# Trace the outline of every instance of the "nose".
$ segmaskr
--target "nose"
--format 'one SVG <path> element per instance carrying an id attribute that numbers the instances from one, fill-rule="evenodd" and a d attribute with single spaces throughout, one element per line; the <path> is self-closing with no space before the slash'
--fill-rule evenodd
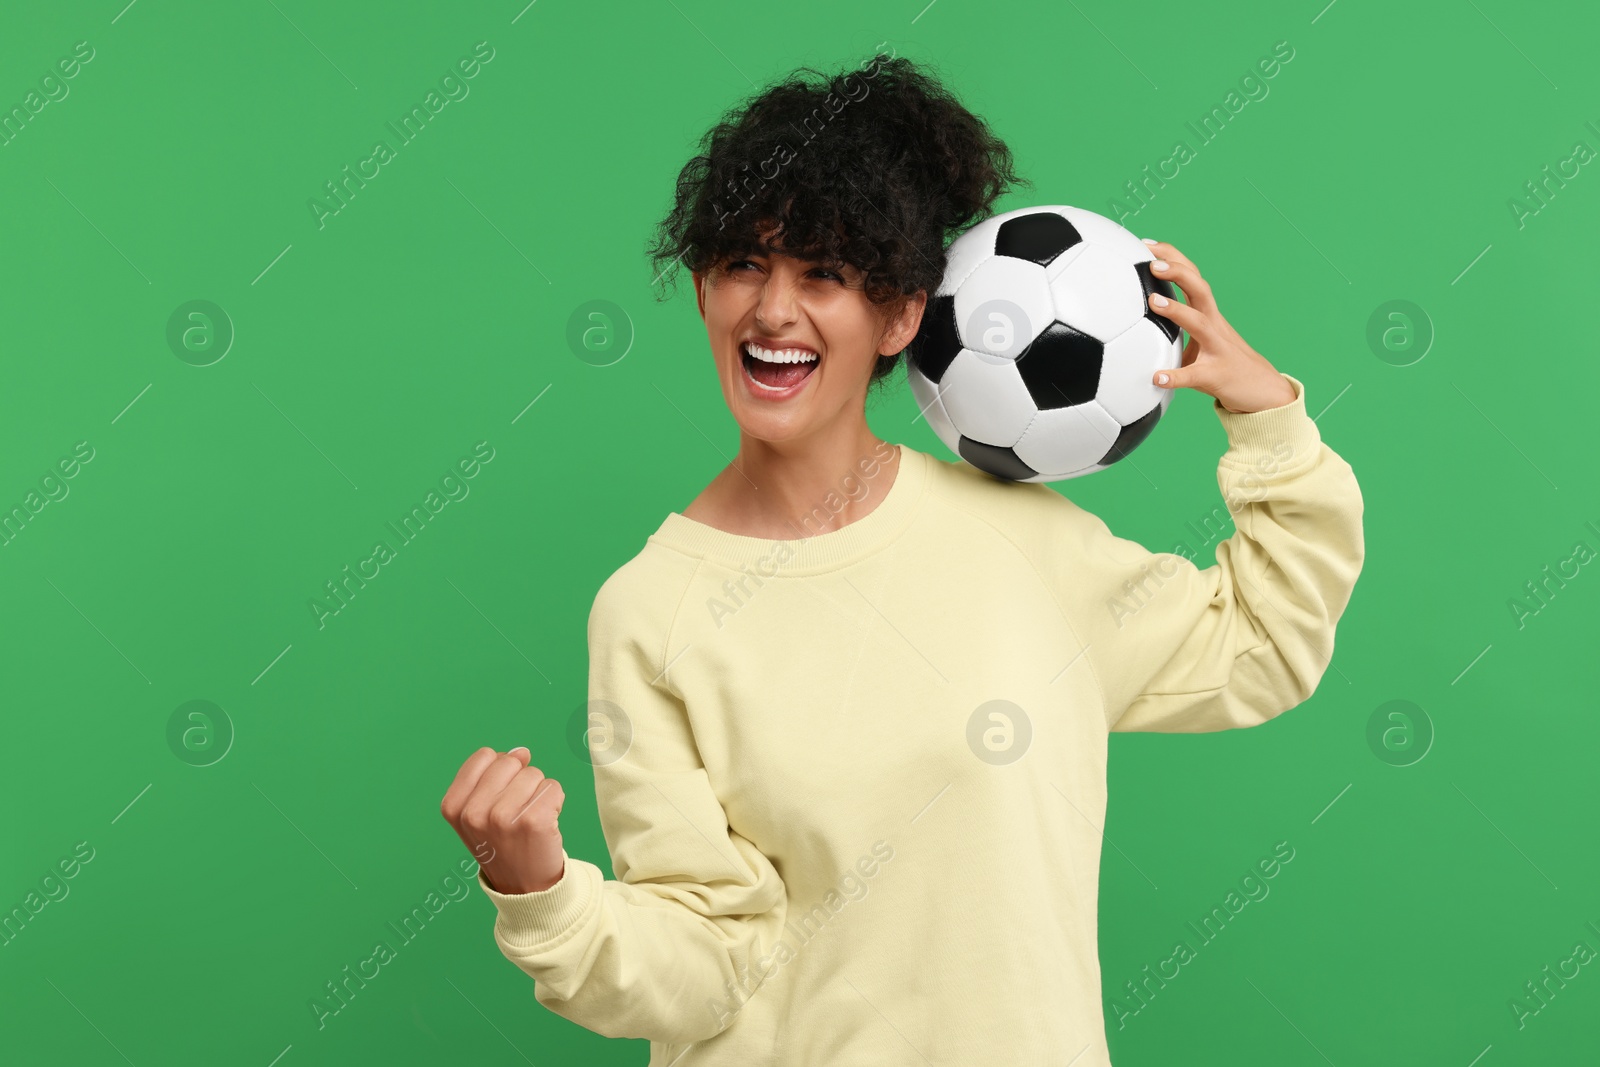
<path id="1" fill-rule="evenodd" d="M 797 297 L 796 293 L 797 281 L 793 269 L 787 264 L 773 266 L 763 284 L 756 310 L 756 323 L 762 332 L 770 334 L 780 334 L 796 320 Z"/>

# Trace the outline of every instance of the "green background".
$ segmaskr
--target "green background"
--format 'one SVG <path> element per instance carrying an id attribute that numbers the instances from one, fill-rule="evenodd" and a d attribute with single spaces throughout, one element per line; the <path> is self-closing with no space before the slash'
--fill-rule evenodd
<path id="1" fill-rule="evenodd" d="M 586 765 L 568 745 L 568 722 L 585 699 L 587 610 L 600 583 L 731 459 L 737 447 L 688 284 L 658 303 L 643 246 L 700 134 L 729 106 L 795 66 L 856 67 L 880 44 L 930 64 L 1009 143 L 1032 182 L 996 209 L 1062 202 L 1100 211 L 1182 138 L 1196 155 L 1125 224 L 1176 245 L 1201 267 L 1232 324 L 1277 366 L 1301 378 L 1323 436 L 1357 471 L 1365 498 L 1368 558 L 1321 689 L 1304 706 L 1261 728 L 1206 735 L 1114 735 L 1100 917 L 1106 997 L 1156 963 L 1281 840 L 1296 850 L 1270 887 L 1133 1019 L 1106 1023 L 1117 1064 L 1562 1064 L 1593 1061 L 1600 1028 L 1600 966 L 1589 964 L 1519 1026 L 1510 1002 L 1583 943 L 1600 951 L 1595 618 L 1600 566 L 1584 566 L 1519 620 L 1510 602 L 1561 562 L 1600 548 L 1592 281 L 1600 166 L 1590 162 L 1520 224 L 1511 202 L 1582 143 L 1600 151 L 1599 15 L 1581 2 L 1139 4 L 826 3 L 779 7 L 706 3 L 204 4 L 109 0 L 0 14 L 0 111 L 18 106 L 81 40 L 95 55 L 0 151 L 0 509 L 66 486 L 0 548 L 5 628 L 0 912 L 18 907 L 81 841 L 94 855 L 0 950 L 3 1060 L 76 1064 L 645 1063 L 646 1042 L 605 1040 L 546 1011 L 491 939 L 493 908 L 473 883 L 408 942 L 390 930 L 468 858 L 437 806 L 458 765 L 475 747 L 529 745 L 545 772 L 567 783 L 566 847 L 610 871 Z M 1130 461 L 1055 487 L 1154 551 L 1187 542 L 1208 565 L 1216 542 L 1192 531 L 1221 506 L 1214 470 L 1225 441 L 1206 397 L 1188 391 Z M 308 204 L 482 40 L 495 54 L 427 127 L 321 227 Z M 310 604 L 484 440 L 494 459 L 322 627 Z M 1295 53 L 1210 144 L 1189 129 L 1282 41 Z M 952 459 L 917 413 L 903 378 L 868 414 L 877 435 Z M 215 303 L 236 335 L 226 353 L 167 341 L 173 313 L 197 299 Z M 382 939 L 396 957 L 320 1029 L 310 1002 Z M 618 306 L 590 350 L 568 344 L 572 316 L 595 299 Z M 1387 344 L 1368 342 L 1372 316 L 1396 299 L 1416 306 Z M 168 727 L 195 699 L 215 704 L 210 727 L 172 741 Z M 1413 732 L 1368 737 L 1392 701 L 1407 701 Z M 81 441 L 94 456 L 69 479 L 45 481 Z"/>

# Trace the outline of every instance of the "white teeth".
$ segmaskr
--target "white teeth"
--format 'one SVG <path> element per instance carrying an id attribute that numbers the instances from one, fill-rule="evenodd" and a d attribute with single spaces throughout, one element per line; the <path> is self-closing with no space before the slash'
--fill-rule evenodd
<path id="1" fill-rule="evenodd" d="M 812 362 L 819 358 L 816 354 L 806 351 L 797 349 L 771 350 L 763 348 L 752 343 L 746 342 L 743 347 L 751 355 L 755 358 L 769 363 L 791 363 Z"/>

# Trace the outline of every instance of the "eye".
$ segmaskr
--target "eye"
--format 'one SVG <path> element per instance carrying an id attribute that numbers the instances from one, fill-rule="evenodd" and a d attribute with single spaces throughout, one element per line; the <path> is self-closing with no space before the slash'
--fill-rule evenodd
<path id="1" fill-rule="evenodd" d="M 839 281 L 843 281 L 842 276 L 834 271 L 822 268 L 819 268 L 812 273 L 814 274 L 827 276 Z"/>
<path id="2" fill-rule="evenodd" d="M 747 260 L 738 260 L 729 264 L 727 268 L 728 272 L 735 272 L 739 266 L 749 266 L 754 267 L 754 264 Z"/>

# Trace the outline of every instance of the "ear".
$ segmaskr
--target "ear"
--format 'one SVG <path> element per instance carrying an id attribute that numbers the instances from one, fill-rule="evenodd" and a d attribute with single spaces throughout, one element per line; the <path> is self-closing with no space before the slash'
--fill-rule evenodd
<path id="1" fill-rule="evenodd" d="M 704 319 L 705 315 L 704 282 L 705 278 L 703 273 L 699 272 L 693 272 L 693 278 L 697 296 L 697 304 L 700 316 Z"/>
<path id="2" fill-rule="evenodd" d="M 880 354 L 887 356 L 897 354 L 903 350 L 917 334 L 926 305 L 927 295 L 925 290 L 920 290 L 905 299 L 904 306 L 891 324 L 880 343 Z"/>

